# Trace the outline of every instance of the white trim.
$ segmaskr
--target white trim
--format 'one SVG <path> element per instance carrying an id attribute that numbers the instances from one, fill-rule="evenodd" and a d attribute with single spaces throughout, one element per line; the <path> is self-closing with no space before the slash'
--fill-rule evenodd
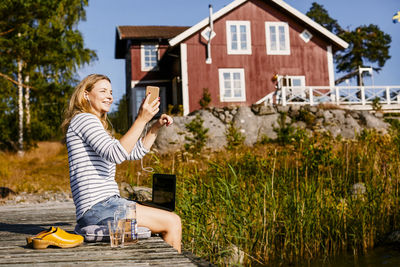
<path id="1" fill-rule="evenodd" d="M 328 45 L 330 46 L 327 46 L 327 54 L 328 68 L 329 82 L 329 86 L 333 87 L 335 86 L 334 71 L 333 54 L 332 50 L 332 46 Z"/>
<path id="2" fill-rule="evenodd" d="M 271 55 L 290 55 L 291 51 L 290 50 L 290 46 L 289 27 L 287 22 L 273 22 L 267 21 L 266 23 L 265 21 L 266 43 L 266 54 Z M 284 27 L 285 43 L 286 49 L 284 50 L 280 50 L 279 48 L 280 44 L 280 40 L 278 28 L 283 26 Z M 271 37 L 270 28 L 271 26 L 275 27 L 276 41 L 277 50 L 272 50 L 271 47 L 271 42 L 270 35 Z"/>
<path id="3" fill-rule="evenodd" d="M 227 52 L 229 55 L 238 54 L 251 55 L 252 53 L 251 40 L 251 28 L 250 21 L 245 21 L 237 20 L 233 21 L 229 20 L 230 21 L 226 21 L 226 28 L 227 48 Z M 241 49 L 240 44 L 241 43 L 240 26 L 245 26 L 246 30 L 246 49 Z M 235 50 L 232 49 L 232 43 L 231 26 L 236 26 L 237 34 L 237 49 Z"/>
<path id="4" fill-rule="evenodd" d="M 147 84 L 162 83 L 169 82 L 172 80 L 131 80 L 131 88 L 134 88 L 136 85 L 141 84 Z"/>
<path id="5" fill-rule="evenodd" d="M 160 68 L 158 67 L 159 59 L 159 45 L 156 43 L 148 42 L 150 43 L 141 43 L 140 49 L 141 53 L 141 71 L 156 71 Z M 155 46 L 155 48 L 157 52 L 157 61 L 156 66 L 150 67 L 146 67 L 145 64 L 145 51 L 144 47 L 145 45 L 148 46 Z"/>
<path id="6" fill-rule="evenodd" d="M 304 42 L 307 43 L 312 39 L 313 35 L 306 29 L 304 29 L 302 33 L 299 34 L 299 35 Z M 306 35 L 309 37 L 304 36 Z"/>
<path id="7" fill-rule="evenodd" d="M 188 37 L 205 27 L 209 25 L 209 17 L 206 17 L 206 18 L 202 20 L 198 23 L 170 40 L 169 43 L 172 47 L 176 45 Z M 227 13 L 248 0 L 235 0 L 223 8 L 213 14 L 213 21 L 215 21 Z"/>
<path id="8" fill-rule="evenodd" d="M 291 14 L 299 19 L 312 28 L 324 35 L 333 42 L 341 48 L 346 49 L 349 45 L 349 44 L 314 21 L 294 8 L 287 4 L 281 0 L 270 0 L 287 11 Z M 209 18 L 207 17 L 195 25 L 173 38 L 169 42 L 170 46 L 174 46 L 198 31 L 207 26 L 209 22 Z M 237 7 L 249 0 L 235 0 L 217 12 L 213 14 L 214 21 L 215 21 Z"/>
<path id="9" fill-rule="evenodd" d="M 181 59 L 181 70 L 182 86 L 182 90 L 183 110 L 183 115 L 185 116 L 190 113 L 189 112 L 189 90 L 188 79 L 187 58 L 187 46 L 185 43 L 181 43 L 180 45 Z"/>
<path id="10" fill-rule="evenodd" d="M 219 83 L 220 101 L 223 102 L 242 102 L 246 101 L 246 97 L 245 78 L 245 73 L 243 68 L 220 68 L 219 70 L 218 68 L 219 78 Z M 224 96 L 225 92 L 225 87 L 223 74 L 229 72 L 230 74 L 239 72 L 241 77 L 240 82 L 241 96 L 239 97 L 230 96 L 232 97 L 226 97 Z"/>

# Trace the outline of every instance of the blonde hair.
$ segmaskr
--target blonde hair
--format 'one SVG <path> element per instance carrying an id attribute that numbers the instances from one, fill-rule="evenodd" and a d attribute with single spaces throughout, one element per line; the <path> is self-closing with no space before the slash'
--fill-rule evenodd
<path id="1" fill-rule="evenodd" d="M 106 76 L 101 74 L 91 74 L 86 77 L 75 87 L 74 91 L 71 96 L 68 106 L 64 113 L 64 120 L 61 127 L 65 135 L 68 129 L 68 128 L 71 121 L 74 116 L 80 113 L 91 113 L 96 115 L 89 101 L 85 97 L 85 91 L 90 92 L 98 81 L 105 80 L 111 83 L 110 79 Z M 99 118 L 106 131 L 108 130 L 107 116 L 106 112 Z"/>

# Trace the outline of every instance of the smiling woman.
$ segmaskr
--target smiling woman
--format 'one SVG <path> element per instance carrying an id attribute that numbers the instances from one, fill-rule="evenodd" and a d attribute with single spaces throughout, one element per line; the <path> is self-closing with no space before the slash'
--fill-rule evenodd
<path id="1" fill-rule="evenodd" d="M 113 138 L 107 128 L 107 114 L 113 101 L 112 91 L 110 79 L 106 76 L 97 74 L 91 74 L 81 81 L 75 89 L 71 97 L 62 127 L 66 135 L 71 190 L 76 210 L 77 223 L 80 228 L 92 225 L 107 225 L 108 221 L 113 220 L 114 212 L 121 207 L 126 207 L 131 201 L 121 198 L 115 178 L 116 165 L 126 160 L 137 160 L 143 158 L 148 152 L 154 142 L 161 127 L 170 125 L 173 121 L 171 117 L 165 114 L 160 116 L 141 139 L 142 133 L 149 121 L 159 112 L 160 98 L 150 101 L 150 94 L 146 96 L 141 106 L 136 120 L 124 136 L 119 140 Z M 179 216 L 174 213 L 136 204 L 138 226 L 148 227 L 153 233 L 160 233 L 166 242 L 181 252 L 181 221 Z"/>

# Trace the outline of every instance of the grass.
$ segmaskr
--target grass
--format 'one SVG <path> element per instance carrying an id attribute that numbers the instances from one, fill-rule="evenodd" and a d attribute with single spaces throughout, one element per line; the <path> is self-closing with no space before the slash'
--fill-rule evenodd
<path id="1" fill-rule="evenodd" d="M 196 156 L 183 152 L 178 152 L 167 155 L 149 154 L 142 165 L 154 167 L 154 172 L 177 173 L 177 213 L 182 217 L 184 248 L 218 265 L 227 265 L 233 254 L 238 253 L 243 256 L 242 265 L 270 264 L 285 265 L 290 263 L 294 265 L 320 257 L 338 254 L 347 251 L 355 254 L 364 253 L 381 242 L 387 233 L 399 228 L 400 220 L 399 192 L 400 170 L 400 140 L 396 130 L 387 135 L 379 135 L 373 131 L 364 132 L 353 141 L 335 139 L 323 134 L 308 137 L 299 132 L 293 136 L 288 144 L 280 145 L 273 143 L 260 144 L 255 146 L 209 153 L 205 152 Z M 31 153 L 27 153 L 23 158 L 5 153 L 0 155 L 1 186 L 7 186 L 16 191 L 69 190 L 68 169 L 66 151 L 61 144 L 44 143 Z M 118 182 L 124 181 L 136 185 L 148 185 L 151 174 L 143 171 L 139 162 L 125 163 L 118 166 L 116 178 Z M 366 189 L 364 194 L 353 195 L 353 184 L 362 183 Z M 233 259 L 230 264 L 239 263 Z"/>

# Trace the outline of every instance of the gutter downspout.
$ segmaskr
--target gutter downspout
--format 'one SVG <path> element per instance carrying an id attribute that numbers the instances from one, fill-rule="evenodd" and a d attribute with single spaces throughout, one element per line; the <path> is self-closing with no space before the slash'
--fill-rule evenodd
<path id="1" fill-rule="evenodd" d="M 211 38 L 213 31 L 213 17 L 212 19 L 213 11 L 211 3 L 209 6 L 209 23 L 210 27 L 209 36 L 207 44 L 207 55 L 206 64 L 210 64 L 212 63 L 211 52 L 211 42 L 212 36 Z"/>

